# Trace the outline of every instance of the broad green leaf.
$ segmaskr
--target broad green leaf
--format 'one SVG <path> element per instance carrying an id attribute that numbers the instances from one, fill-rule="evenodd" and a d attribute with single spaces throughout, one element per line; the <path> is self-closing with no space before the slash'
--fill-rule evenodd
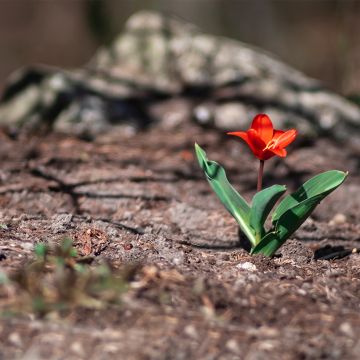
<path id="1" fill-rule="evenodd" d="M 263 237 L 259 244 L 252 250 L 253 255 L 260 253 L 271 257 L 276 251 L 303 223 L 322 200 L 339 186 L 340 186 L 348 174 L 338 171 L 329 171 L 316 176 L 305 183 L 296 192 L 285 197 L 276 210 L 273 218 L 274 230 Z"/>
<path id="2" fill-rule="evenodd" d="M 282 195 L 286 191 L 286 187 L 281 185 L 274 185 L 261 191 L 256 193 L 252 201 L 252 205 L 250 213 L 250 220 L 249 220 L 251 227 L 255 230 L 256 243 L 260 242 L 261 238 L 265 235 L 264 224 L 271 210 L 275 204 Z"/>
<path id="3" fill-rule="evenodd" d="M 262 254 L 266 256 L 272 256 L 276 251 L 282 244 L 276 232 L 268 232 L 263 238 L 251 251 L 251 254 Z"/>
<path id="4" fill-rule="evenodd" d="M 312 212 L 322 199 L 321 195 L 308 199 L 297 205 L 292 208 L 284 213 L 278 221 L 274 231 L 270 232 L 263 237 L 259 243 L 251 252 L 253 254 L 262 254 L 266 256 L 272 256 L 276 252 L 278 248 L 282 246 L 285 241 L 296 231 Z"/>
<path id="5" fill-rule="evenodd" d="M 218 197 L 225 207 L 236 220 L 244 233 L 254 246 L 256 242 L 254 232 L 249 223 L 250 211 L 250 206 L 246 201 L 231 185 L 228 180 L 224 169 L 216 162 L 208 160 L 205 152 L 199 145 L 195 144 L 195 149 L 198 161 L 205 174 L 210 185 Z"/>
<path id="6" fill-rule="evenodd" d="M 346 179 L 347 173 L 340 171 L 334 170 L 330 170 L 322 173 L 312 178 L 303 184 L 296 192 L 289 195 L 284 198 L 276 209 L 273 215 L 272 220 L 275 224 L 283 214 L 290 209 L 299 204 L 303 201 L 322 194 L 322 198 L 323 198 L 334 190 Z"/>
<path id="7" fill-rule="evenodd" d="M 328 193 L 324 193 L 310 198 L 305 200 L 297 205 L 288 210 L 281 216 L 277 222 L 276 227 L 276 231 L 281 241 L 283 242 L 297 230 L 313 211 L 323 198 L 327 196 Z"/>

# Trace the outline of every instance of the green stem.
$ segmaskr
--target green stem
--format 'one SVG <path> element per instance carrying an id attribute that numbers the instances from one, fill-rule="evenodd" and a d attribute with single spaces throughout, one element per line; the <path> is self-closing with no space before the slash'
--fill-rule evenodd
<path id="1" fill-rule="evenodd" d="M 262 184 L 264 168 L 264 160 L 260 160 L 259 170 L 258 172 L 257 189 L 258 192 L 262 190 Z"/>

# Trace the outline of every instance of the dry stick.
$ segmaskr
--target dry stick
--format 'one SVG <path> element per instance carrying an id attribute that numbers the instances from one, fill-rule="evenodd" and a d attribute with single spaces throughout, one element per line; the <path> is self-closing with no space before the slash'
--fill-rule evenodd
<path id="1" fill-rule="evenodd" d="M 262 190 L 262 183 L 264 167 L 264 160 L 260 160 L 259 170 L 258 174 L 257 189 L 258 192 Z"/>

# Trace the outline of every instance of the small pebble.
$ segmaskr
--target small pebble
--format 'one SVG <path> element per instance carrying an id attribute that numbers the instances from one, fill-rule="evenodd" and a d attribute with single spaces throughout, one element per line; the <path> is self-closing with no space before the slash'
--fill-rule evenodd
<path id="1" fill-rule="evenodd" d="M 235 339 L 231 339 L 226 342 L 226 348 L 231 351 L 236 353 L 240 351 L 240 349 L 238 343 Z"/>
<path id="2" fill-rule="evenodd" d="M 20 336 L 19 333 L 14 332 L 10 334 L 8 340 L 9 338 L 9 340 L 14 346 L 21 347 L 22 345 L 22 341 Z"/>
<path id="3" fill-rule="evenodd" d="M 84 356 L 85 354 L 84 348 L 81 342 L 75 341 L 77 342 L 72 343 L 70 347 L 71 351 L 75 353 L 76 355 L 80 356 Z"/>
<path id="4" fill-rule="evenodd" d="M 329 221 L 329 225 L 332 226 L 341 225 L 346 223 L 347 221 L 347 219 L 345 215 L 341 213 L 338 213 Z"/>
<path id="5" fill-rule="evenodd" d="M 26 250 L 30 251 L 33 250 L 34 246 L 33 243 L 27 242 L 25 242 L 21 244 L 23 249 Z"/>
<path id="6" fill-rule="evenodd" d="M 237 265 L 235 266 L 239 269 L 243 270 L 252 271 L 252 272 L 257 270 L 256 264 L 255 266 L 253 263 L 249 262 L 243 262 L 245 263 L 240 263 Z"/>
<path id="7" fill-rule="evenodd" d="M 172 260 L 172 262 L 173 264 L 178 266 L 182 264 L 183 264 L 184 260 L 183 262 L 183 257 L 174 257 Z"/>
<path id="8" fill-rule="evenodd" d="M 354 334 L 351 324 L 347 322 L 345 322 L 340 325 L 340 330 L 343 334 L 347 336 L 352 337 Z"/>
<path id="9" fill-rule="evenodd" d="M 198 337 L 198 333 L 196 329 L 193 325 L 187 325 L 184 329 L 184 333 L 188 336 L 192 338 L 196 338 L 195 339 Z"/>

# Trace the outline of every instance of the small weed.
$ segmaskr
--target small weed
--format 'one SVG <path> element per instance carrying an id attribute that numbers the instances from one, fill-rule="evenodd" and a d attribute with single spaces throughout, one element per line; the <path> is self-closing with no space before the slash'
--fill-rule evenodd
<path id="1" fill-rule="evenodd" d="M 129 281 L 135 273 L 135 267 L 128 267 L 121 270 L 115 270 L 105 263 L 94 266 L 88 266 L 92 259 L 91 257 L 78 257 L 71 239 L 64 239 L 60 245 L 51 247 L 42 243 L 35 246 L 35 258 L 26 264 L 14 274 L 8 277 L 0 275 L 0 286 L 3 287 L 1 293 L 12 294 L 13 301 L 7 302 L 3 313 L 11 311 L 20 312 L 32 312 L 40 317 L 52 312 L 67 312 L 79 307 L 85 308 L 100 309 L 113 305 L 120 305 L 123 292 L 127 291 Z"/>

